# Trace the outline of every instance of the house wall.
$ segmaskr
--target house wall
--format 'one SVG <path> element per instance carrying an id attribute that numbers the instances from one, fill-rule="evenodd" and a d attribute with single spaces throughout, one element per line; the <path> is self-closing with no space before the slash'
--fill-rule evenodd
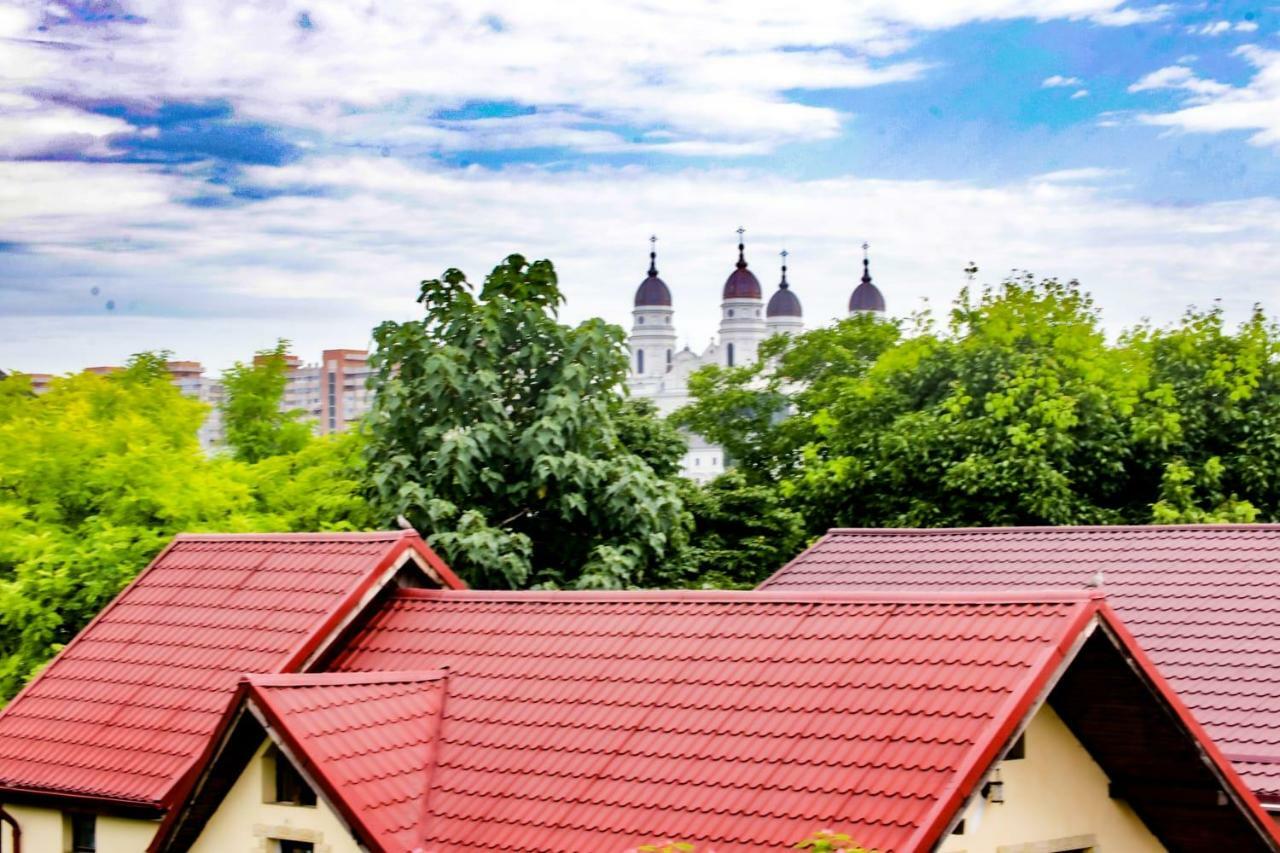
<path id="1" fill-rule="evenodd" d="M 21 805 L 5 805 L 5 810 L 11 814 L 22 829 L 22 853 L 64 853 L 69 850 L 70 836 L 62 810 Z M 144 853 L 159 825 L 159 821 L 99 815 L 97 819 L 96 836 L 98 849 L 112 853 Z M 13 848 L 10 831 L 6 825 L 0 838 L 0 852 L 9 853 Z"/>
<path id="2" fill-rule="evenodd" d="M 1092 848 L 1098 853 L 1159 853 L 1165 849 L 1124 801 L 1110 798 L 1106 775 L 1047 703 L 1032 720 L 1025 734 L 1025 758 L 1001 762 L 998 768 L 1003 785 L 1004 803 L 994 804 L 979 798 L 966 810 L 964 834 L 947 836 L 937 848 L 942 853 L 1057 853 Z"/>
<path id="3" fill-rule="evenodd" d="M 225 853 L 229 851 L 248 853 L 274 853 L 273 840 L 284 839 L 313 842 L 317 853 L 356 853 L 361 849 L 336 814 L 318 797 L 316 806 L 281 805 L 263 802 L 267 783 L 265 754 L 270 742 L 265 740 L 209 821 L 191 849 L 190 853 Z"/>

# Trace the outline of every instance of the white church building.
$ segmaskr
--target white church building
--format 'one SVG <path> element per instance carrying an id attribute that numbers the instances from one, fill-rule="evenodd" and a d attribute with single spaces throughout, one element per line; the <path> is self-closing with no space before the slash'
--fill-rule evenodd
<path id="1" fill-rule="evenodd" d="M 785 251 L 780 283 L 766 305 L 759 280 L 749 269 L 742 240 L 743 229 L 739 229 L 738 260 L 723 286 L 719 335 L 699 354 L 686 346 L 678 350 L 672 293 L 658 274 L 655 251 L 651 247 L 649 273 L 636 290 L 629 344 L 631 361 L 628 385 L 632 396 L 653 400 L 660 414 L 666 416 L 690 401 L 687 382 L 691 373 L 708 364 L 728 367 L 749 365 L 757 361 L 759 344 L 775 334 L 796 334 L 804 331 L 802 306 L 786 279 Z M 691 434 L 681 473 L 697 482 L 705 482 L 724 472 L 726 465 L 723 449 Z M 871 279 L 864 243 L 863 276 L 848 302 L 848 314 L 885 311 L 885 300 Z"/>

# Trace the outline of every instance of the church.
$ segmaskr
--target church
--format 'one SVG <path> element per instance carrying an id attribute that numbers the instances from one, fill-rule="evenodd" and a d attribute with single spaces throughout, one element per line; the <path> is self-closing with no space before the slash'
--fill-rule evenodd
<path id="1" fill-rule="evenodd" d="M 651 237 L 650 263 L 647 276 L 635 291 L 633 323 L 628 340 L 631 358 L 628 386 L 632 396 L 652 400 L 661 415 L 667 415 L 689 402 L 688 377 L 695 371 L 712 363 L 726 368 L 755 364 L 760 343 L 776 334 L 798 334 L 805 330 L 801 302 L 787 280 L 786 251 L 782 252 L 781 280 L 766 305 L 761 284 L 745 260 L 744 229 L 739 228 L 738 259 L 723 286 L 719 335 L 699 355 L 687 346 L 678 350 L 672 291 L 659 276 L 656 261 L 656 237 Z M 702 484 L 725 471 L 724 450 L 696 435 L 688 435 L 689 446 L 683 461 L 681 474 Z M 871 278 L 864 242 L 863 275 L 848 301 L 848 315 L 885 311 L 885 300 Z"/>

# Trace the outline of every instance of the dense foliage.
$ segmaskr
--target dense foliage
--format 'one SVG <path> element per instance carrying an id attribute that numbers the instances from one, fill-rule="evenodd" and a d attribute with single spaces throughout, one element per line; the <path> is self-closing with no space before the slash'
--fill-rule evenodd
<path id="1" fill-rule="evenodd" d="M 371 522 L 350 465 L 359 458 L 355 438 L 310 442 L 297 453 L 249 464 L 228 458 L 207 458 L 195 438 L 207 408 L 181 395 L 170 381 L 161 355 L 137 356 L 123 372 L 106 376 L 84 374 L 56 380 L 45 395 L 33 396 L 28 380 L 20 375 L 0 380 L 0 695 L 10 696 L 35 669 L 62 646 L 179 531 L 248 531 L 362 528 Z"/>
<path id="2" fill-rule="evenodd" d="M 1097 309 L 1077 285 L 1019 277 L 975 295 L 964 291 L 941 330 L 926 314 L 905 323 L 864 315 L 790 339 L 775 338 L 764 345 L 765 362 L 737 369 L 706 368 L 690 382 L 695 402 L 677 414 L 676 421 L 724 445 L 748 483 L 777 489 L 785 506 L 803 515 L 811 535 L 829 526 L 940 526 L 1280 520 L 1280 388 L 1279 333 L 1260 313 L 1232 332 L 1218 310 L 1191 312 L 1170 328 L 1139 327 L 1111 343 L 1104 334 Z"/>
<path id="3" fill-rule="evenodd" d="M 288 341 L 280 340 L 273 349 L 259 351 L 250 364 L 238 362 L 223 375 L 222 381 L 225 397 L 221 405 L 223 426 L 227 443 L 238 460 L 256 462 L 274 456 L 295 453 L 303 448 L 311 439 L 311 427 L 301 420 L 302 411 L 296 410 L 283 410 L 280 405 L 286 388 L 288 368 Z"/>
<path id="4" fill-rule="evenodd" d="M 552 264 L 512 255 L 490 273 L 478 293 L 456 268 L 421 284 L 422 320 L 383 324 L 375 330 L 376 403 L 369 422 L 369 492 L 383 519 L 404 514 L 466 580 L 478 587 L 552 586 L 610 588 L 654 583 L 683 549 L 688 523 L 674 483 L 644 461 L 671 458 L 662 433 L 638 421 L 639 413 L 626 407 L 623 388 L 628 362 L 621 328 L 593 319 L 571 328 L 556 319 L 563 299 Z"/>

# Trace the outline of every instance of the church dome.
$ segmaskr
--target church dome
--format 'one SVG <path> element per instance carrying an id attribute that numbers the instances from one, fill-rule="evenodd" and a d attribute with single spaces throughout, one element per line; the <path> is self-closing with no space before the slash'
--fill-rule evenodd
<path id="1" fill-rule="evenodd" d="M 636 292 L 634 303 L 635 307 L 670 307 L 672 303 L 672 297 L 669 288 L 659 276 L 656 266 L 656 251 L 650 251 L 650 265 L 647 278 L 640 284 Z M 650 242 L 657 241 L 654 237 Z"/>
<path id="2" fill-rule="evenodd" d="M 868 311 L 883 313 L 886 309 L 885 300 L 878 288 L 873 284 L 869 269 L 869 259 L 864 255 L 863 265 L 864 267 L 863 274 L 860 284 L 854 289 L 849 301 L 849 313 Z M 864 253 L 867 248 L 864 243 Z"/>
<path id="3" fill-rule="evenodd" d="M 784 262 L 779 288 L 773 295 L 769 301 L 766 310 L 766 316 L 770 318 L 777 317 L 802 317 L 802 309 L 799 299 L 790 289 L 786 276 L 787 269 Z M 786 255 L 784 250 L 783 254 L 784 260 Z"/>
<path id="4" fill-rule="evenodd" d="M 744 255 L 744 244 L 740 242 L 738 246 L 739 250 L 739 255 L 734 272 L 730 274 L 725 283 L 722 296 L 723 300 L 738 299 L 751 299 L 758 300 L 762 299 L 762 289 L 758 280 L 754 274 L 748 270 Z"/>

